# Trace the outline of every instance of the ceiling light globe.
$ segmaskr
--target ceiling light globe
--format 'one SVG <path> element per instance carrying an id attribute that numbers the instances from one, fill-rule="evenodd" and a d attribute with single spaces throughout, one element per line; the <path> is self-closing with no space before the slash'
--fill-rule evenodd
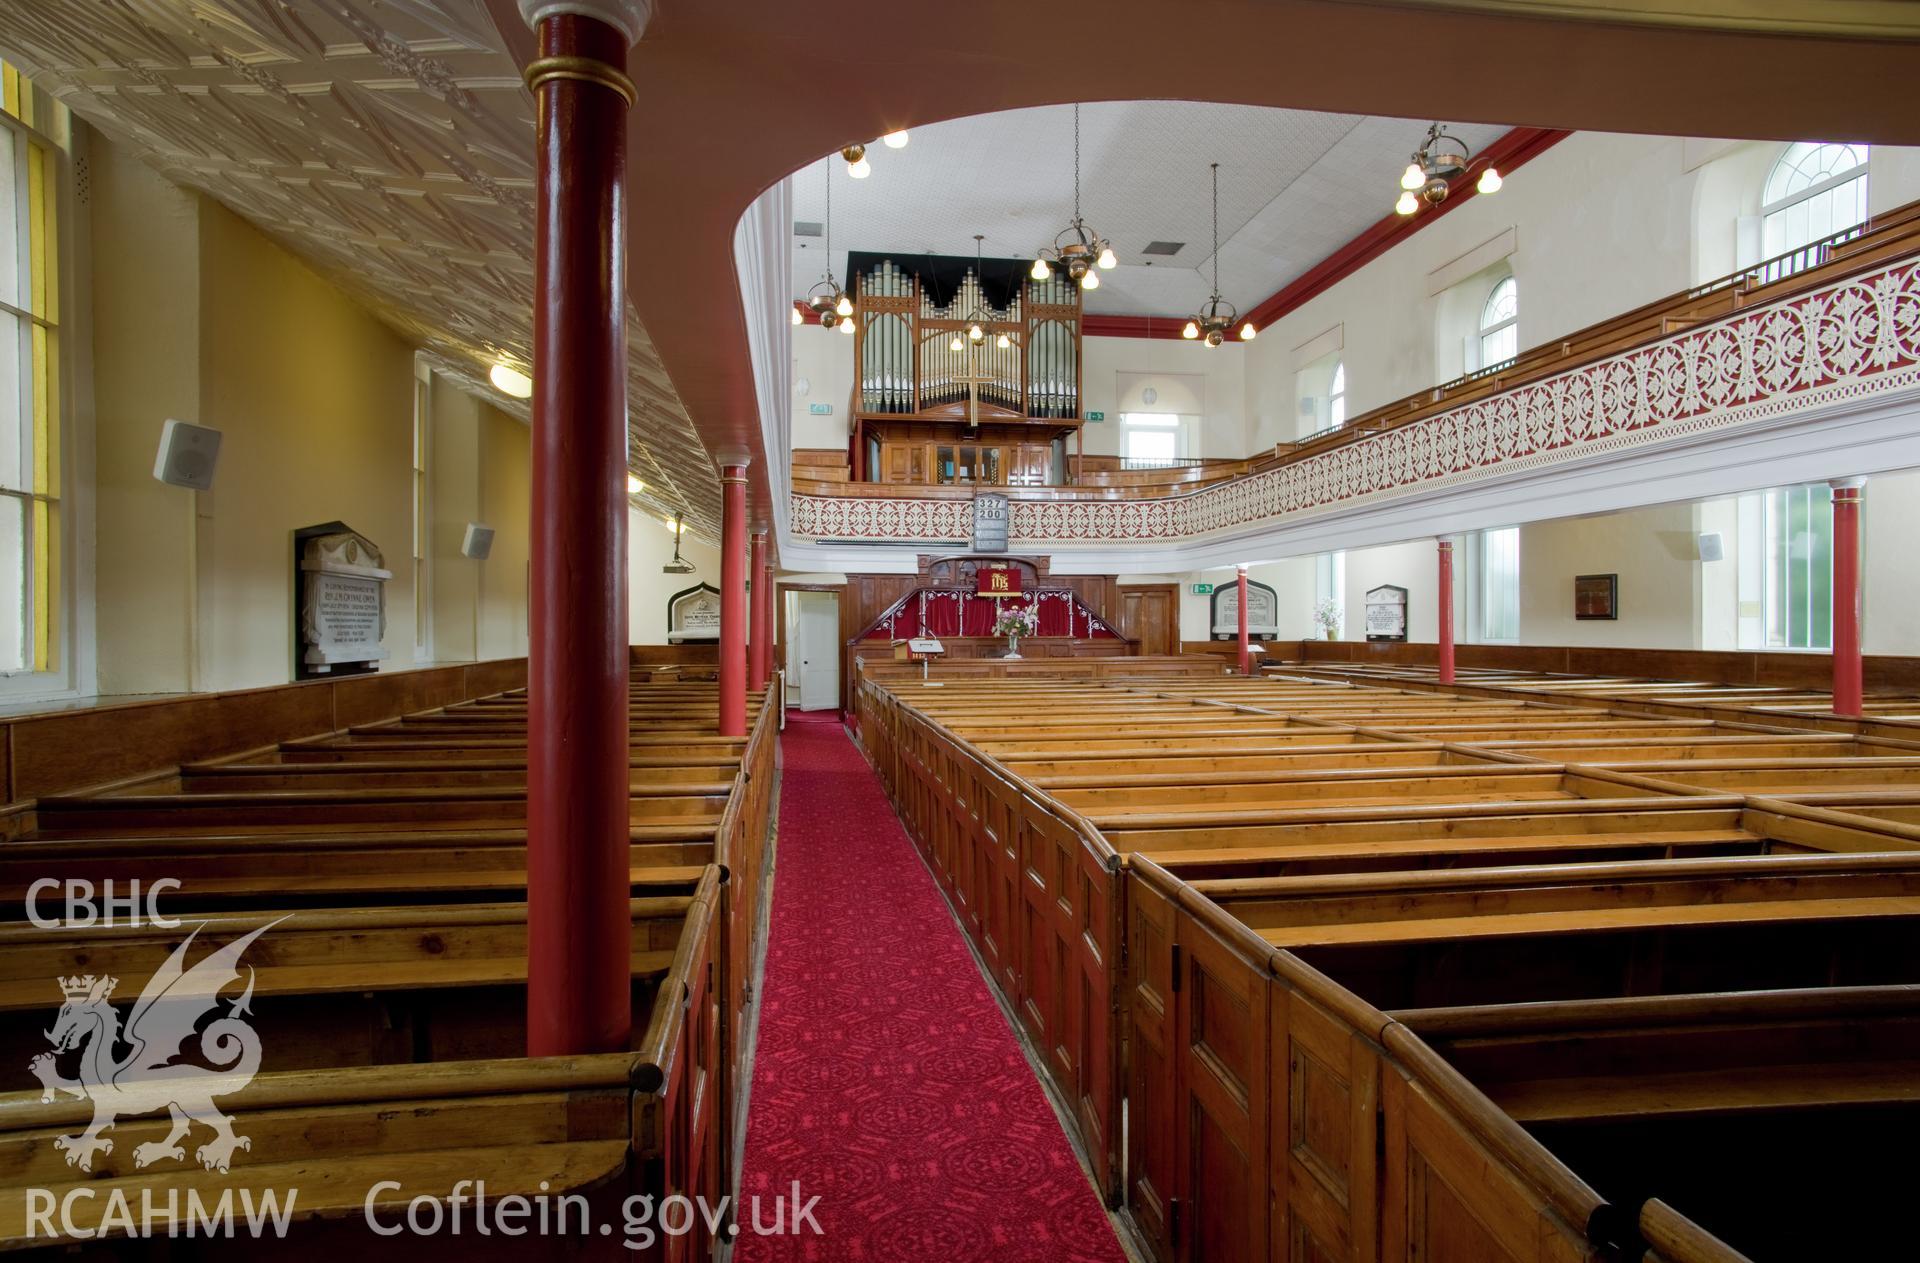
<path id="1" fill-rule="evenodd" d="M 1041 258 L 1036 258 L 1030 270 L 1030 277 L 1037 281 L 1047 280 L 1051 275 L 1051 269 L 1046 260 Z"/>
<path id="2" fill-rule="evenodd" d="M 1011 341 L 1010 337 L 1007 333 L 1003 332 L 998 335 L 996 342 L 997 347 L 1004 349 L 1011 346 Z"/>
<path id="3" fill-rule="evenodd" d="M 1403 216 L 1410 216 L 1418 211 L 1419 203 L 1412 191 L 1402 193 L 1396 202 L 1394 208 L 1396 214 Z"/>
<path id="4" fill-rule="evenodd" d="M 1111 247 L 1104 247 L 1097 258 L 1097 266 L 1102 269 L 1111 269 L 1117 266 L 1117 258 Z"/>
<path id="5" fill-rule="evenodd" d="M 849 165 L 848 172 L 849 176 L 854 179 L 866 179 L 871 173 L 871 164 L 863 157 L 862 157 Z"/>
<path id="6" fill-rule="evenodd" d="M 957 352 L 963 350 L 963 341 L 957 333 L 951 340 L 948 345 L 948 350 Z"/>
<path id="7" fill-rule="evenodd" d="M 628 496 L 637 495 L 644 491 L 645 487 L 644 482 L 634 475 L 629 474 L 626 479 L 626 488 Z"/>
<path id="8" fill-rule="evenodd" d="M 970 340 L 976 343 L 984 341 L 985 337 L 985 331 L 979 324 L 975 323 L 970 325 L 967 331 L 968 336 Z"/>
<path id="9" fill-rule="evenodd" d="M 854 322 L 850 319 L 844 319 L 839 322 L 838 327 L 842 333 L 850 336 L 855 332 Z"/>
<path id="10" fill-rule="evenodd" d="M 1482 194 L 1492 194 L 1498 192 L 1503 186 L 1503 180 L 1496 168 L 1489 166 L 1481 174 L 1477 183 L 1477 191 Z"/>
<path id="11" fill-rule="evenodd" d="M 888 147 L 896 150 L 904 148 L 908 145 L 910 137 L 907 129 L 898 129 L 885 134 L 882 138 L 883 143 Z"/>
<path id="12" fill-rule="evenodd" d="M 1099 288 L 1100 282 L 1097 271 L 1088 269 L 1080 279 L 1081 287 L 1085 290 L 1093 290 Z"/>
<path id="13" fill-rule="evenodd" d="M 496 389 L 514 398 L 523 399 L 531 397 L 533 390 L 532 380 L 525 374 L 505 363 L 497 363 L 489 370 L 489 378 Z"/>
<path id="14" fill-rule="evenodd" d="M 1257 331 L 1251 321 L 1244 323 L 1240 331 L 1240 338 L 1244 341 L 1253 341 L 1257 335 Z"/>
<path id="15" fill-rule="evenodd" d="M 797 306 L 791 308 L 791 324 L 797 326 L 803 323 L 803 319 Z"/>
<path id="16" fill-rule="evenodd" d="M 843 292 L 839 297 L 834 308 L 836 314 L 842 317 L 850 316 L 853 312 L 853 306 L 848 296 Z"/>
<path id="17" fill-rule="evenodd" d="M 1416 191 L 1423 186 L 1427 178 L 1421 166 L 1416 162 L 1410 162 L 1403 172 L 1400 181 L 1400 187 L 1407 191 Z"/>
<path id="18" fill-rule="evenodd" d="M 1189 320 L 1182 329 L 1181 336 L 1185 339 L 1191 340 L 1199 337 L 1199 329 L 1196 322 Z"/>

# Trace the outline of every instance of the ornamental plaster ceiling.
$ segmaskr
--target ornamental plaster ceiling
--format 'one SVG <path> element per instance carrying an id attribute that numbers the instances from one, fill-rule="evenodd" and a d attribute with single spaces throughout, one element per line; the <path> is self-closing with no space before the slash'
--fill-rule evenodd
<path id="1" fill-rule="evenodd" d="M 1090 313 L 1185 317 L 1206 300 L 1212 287 L 1210 162 L 1220 162 L 1220 290 L 1246 313 L 1391 211 L 1401 173 L 1431 121 L 1191 101 L 1149 100 L 1090 103 L 1081 106 L 1081 208 L 1089 226 L 1112 240 L 1119 262 L 1082 301 Z M 831 179 L 833 272 L 844 281 L 847 250 L 971 255 L 977 232 L 988 256 L 1030 257 L 1066 226 L 1073 207 L 1073 107 L 1049 106 L 978 115 L 914 128 L 904 150 L 869 144 L 870 177 L 854 181 L 836 152 L 795 174 L 792 187 L 795 222 L 822 223 Z M 795 235 L 792 284 L 797 298 L 822 277 L 825 238 Z M 1501 125 L 1448 124 L 1475 153 L 1509 130 Z M 1185 243 L 1172 257 L 1146 257 L 1141 249 L 1153 241 Z"/>
<path id="2" fill-rule="evenodd" d="M 497 393 L 485 379 L 497 359 L 530 365 L 533 280 L 535 105 L 481 0 L 8 0 L 0 5 L 0 53 L 84 119 L 173 179 L 221 202 L 302 257 L 423 350 L 437 368 L 498 407 L 527 420 L 528 405 Z M 691 531 L 718 538 L 719 496 L 715 471 L 643 328 L 629 315 L 629 466 L 648 486 L 641 500 L 664 514 L 685 511 Z"/>

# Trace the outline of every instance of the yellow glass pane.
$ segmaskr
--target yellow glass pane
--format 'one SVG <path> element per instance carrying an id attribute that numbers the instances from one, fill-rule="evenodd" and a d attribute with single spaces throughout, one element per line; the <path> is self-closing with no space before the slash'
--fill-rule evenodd
<path id="1" fill-rule="evenodd" d="M 31 276 L 30 311 L 49 322 L 57 322 L 57 274 L 58 260 L 52 210 L 52 157 L 43 145 L 30 144 L 28 154 L 29 264 Z"/>
<path id="2" fill-rule="evenodd" d="M 45 501 L 35 501 L 33 505 L 33 558 L 34 620 L 32 656 L 34 670 L 45 671 L 51 668 L 55 627 L 54 623 L 55 589 L 54 576 L 56 555 L 51 507 Z"/>
<path id="3" fill-rule="evenodd" d="M 32 360 L 33 364 L 32 419 L 33 492 L 45 496 L 56 495 L 58 490 L 56 456 L 58 429 L 58 372 L 53 350 L 53 339 L 49 329 L 35 324 L 31 329 Z"/>

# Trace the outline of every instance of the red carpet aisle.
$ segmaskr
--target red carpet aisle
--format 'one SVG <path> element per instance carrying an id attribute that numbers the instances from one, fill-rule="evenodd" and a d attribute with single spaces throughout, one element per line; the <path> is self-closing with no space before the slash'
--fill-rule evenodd
<path id="1" fill-rule="evenodd" d="M 1118 1263 L 1125 1258 L 1102 1208 L 936 887 L 868 766 L 836 721 L 794 713 L 784 736 L 777 870 L 742 1182 L 743 1198 L 761 1197 L 763 1223 L 771 1221 L 771 1200 L 798 1179 L 804 1199 L 816 1195 L 821 1236 L 755 1237 L 744 1205 L 735 1257 L 744 1263 L 814 1259 L 822 1263 Z"/>

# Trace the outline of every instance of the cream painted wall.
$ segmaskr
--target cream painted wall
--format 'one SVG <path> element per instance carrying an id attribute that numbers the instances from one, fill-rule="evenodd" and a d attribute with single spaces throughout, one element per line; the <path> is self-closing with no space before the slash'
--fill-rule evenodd
<path id="1" fill-rule="evenodd" d="M 530 478 L 530 436 L 526 425 L 436 374 L 431 391 L 433 442 L 430 458 L 433 615 L 432 658 L 442 663 L 522 656 L 527 644 Z M 490 555 L 484 561 L 463 556 L 461 548 L 469 521 L 494 527 L 495 535 Z"/>
<path id="2" fill-rule="evenodd" d="M 1920 541 L 1920 470 L 1869 479 L 1863 491 L 1863 651 L 1870 654 L 1920 654 L 1920 584 L 1916 583 L 1915 543 Z"/>
<path id="3" fill-rule="evenodd" d="M 720 586 L 720 553 L 716 546 L 689 533 L 681 539 L 681 556 L 695 565 L 695 573 L 683 575 L 665 575 L 660 568 L 673 558 L 675 536 L 670 526 L 653 513 L 634 510 L 629 514 L 629 640 L 632 644 L 663 645 L 668 643 L 667 605 L 671 595 L 704 582 L 718 590 Z"/>
<path id="4" fill-rule="evenodd" d="M 528 466 L 528 432 L 520 422 L 439 382 L 431 392 L 435 421 L 430 461 L 435 646 L 415 654 L 411 476 L 415 369 L 413 348 L 370 313 L 248 224 L 211 201 L 169 183 L 97 134 L 91 138 L 91 253 L 96 471 L 95 655 L 100 693 L 114 695 L 242 688 L 287 682 L 293 673 L 293 530 L 340 519 L 381 546 L 394 577 L 387 589 L 386 669 L 525 653 Z M 150 473 L 160 425 L 169 416 L 221 429 L 223 440 L 215 489 L 197 494 L 155 482 Z M 457 556 L 466 521 L 483 520 L 497 528 L 492 560 L 481 564 Z"/>
<path id="5" fill-rule="evenodd" d="M 481 573 L 484 568 L 498 572 L 491 555 L 485 563 L 464 557 L 460 551 L 467 522 L 490 523 L 482 506 L 480 419 L 481 401 L 436 374 L 429 390 L 432 427 L 430 466 L 433 658 L 443 662 L 478 660 Z"/>
<path id="6" fill-rule="evenodd" d="M 413 349 L 359 306 L 231 212 L 204 199 L 200 205 L 201 295 L 201 422 L 223 430 L 221 461 L 215 490 L 201 495 L 199 586 L 200 688 L 220 690 L 279 683 L 291 678 L 293 648 L 291 534 L 295 529 L 339 519 L 381 547 L 393 576 L 386 588 L 387 670 L 414 663 L 414 579 L 410 557 Z"/>
<path id="7" fill-rule="evenodd" d="M 1720 586 L 1735 573 L 1736 561 L 1732 547 L 1721 562 L 1700 562 L 1697 538 L 1701 525 L 1700 506 L 1677 503 L 1631 512 L 1526 524 L 1520 528 L 1520 641 L 1527 644 L 1689 649 L 1702 647 L 1703 589 L 1711 583 L 1731 600 L 1731 591 Z M 1575 575 L 1617 573 L 1619 620 L 1579 620 L 1574 617 L 1573 592 Z"/>
<path id="8" fill-rule="evenodd" d="M 1430 539 L 1346 552 L 1343 624 L 1346 639 L 1361 640 L 1365 638 L 1365 593 L 1385 583 L 1407 588 L 1409 641 L 1433 642 L 1438 638 L 1437 598 L 1438 586 L 1438 558 L 1436 541 Z M 1310 606 L 1312 589 L 1309 581 L 1308 600 Z"/>
<path id="9" fill-rule="evenodd" d="M 188 658 L 193 616 L 192 542 L 195 493 L 158 483 L 151 475 L 157 437 L 165 418 L 201 419 L 199 198 L 171 184 L 123 150 L 94 138 L 90 160 L 91 190 L 96 477 L 96 602 L 108 616 L 96 620 L 97 686 L 105 694 L 185 691 L 190 686 Z"/>
<path id="10" fill-rule="evenodd" d="M 1511 175 L 1498 196 L 1471 199 L 1261 332 L 1259 340 L 1247 349 L 1246 403 L 1252 450 L 1293 435 L 1298 408 L 1292 349 L 1344 323 L 1350 416 L 1390 402 L 1458 375 L 1461 326 L 1443 307 L 1450 302 L 1469 310 L 1485 294 L 1435 292 L 1434 275 L 1512 229 L 1515 237 L 1509 264 L 1520 285 L 1519 345 L 1522 351 L 1734 268 L 1731 215 L 1750 197 L 1783 146 L 1578 132 Z M 1869 179 L 1869 208 L 1877 213 L 1920 197 L 1920 149 L 1875 149 Z"/>
<path id="11" fill-rule="evenodd" d="M 1183 412 L 1191 405 L 1177 401 L 1194 399 L 1200 421 L 1193 457 L 1238 458 L 1246 453 L 1248 438 L 1245 422 L 1245 347 L 1234 343 L 1212 349 L 1198 343 L 1161 339 L 1087 337 L 1083 347 L 1083 412 L 1103 411 L 1106 420 L 1085 425 L 1082 436 L 1087 454 L 1120 455 L 1122 411 Z M 1158 396 L 1154 404 L 1145 404 L 1141 391 L 1154 388 Z"/>
<path id="12" fill-rule="evenodd" d="M 481 567 L 476 596 L 479 610 L 477 656 L 482 660 L 526 655 L 529 630 L 531 457 L 530 432 L 519 420 L 483 402 L 480 406 L 480 497 L 483 514 L 497 530 L 491 555 Z"/>
<path id="13" fill-rule="evenodd" d="M 795 448 L 830 448 L 844 451 L 849 441 L 851 420 L 849 406 L 853 380 L 854 337 L 814 324 L 792 326 L 792 443 Z M 808 410 L 810 404 L 824 404 L 833 408 L 830 416 L 812 416 Z M 806 394 L 801 393 L 800 382 L 807 382 Z"/>

